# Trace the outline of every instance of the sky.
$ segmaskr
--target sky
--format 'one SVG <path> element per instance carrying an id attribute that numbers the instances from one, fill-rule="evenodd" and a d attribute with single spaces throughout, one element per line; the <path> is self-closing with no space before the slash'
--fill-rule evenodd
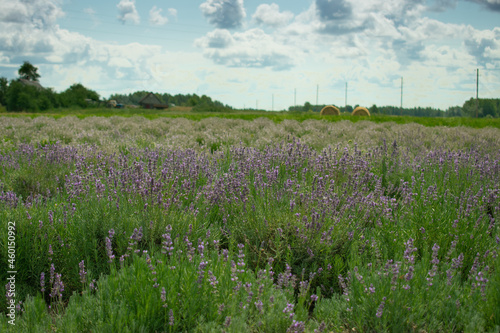
<path id="1" fill-rule="evenodd" d="M 500 98 L 500 0 L 186 0 L 180 1 L 124 0 L 0 0 L 0 75 L 12 80 L 18 77 L 17 71 L 25 60 L 39 68 L 40 83 L 59 92 L 78 82 L 106 98 L 115 93 L 129 93 L 140 90 L 162 93 L 207 95 L 235 108 L 256 108 L 276 111 L 286 109 L 291 105 L 316 104 L 383 106 L 424 107 L 447 109 L 476 96 L 477 72 L 479 72 L 479 98 Z"/>

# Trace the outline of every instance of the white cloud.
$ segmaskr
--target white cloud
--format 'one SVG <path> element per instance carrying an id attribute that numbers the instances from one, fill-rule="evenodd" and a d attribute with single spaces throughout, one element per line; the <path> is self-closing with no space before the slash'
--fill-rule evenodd
<path id="1" fill-rule="evenodd" d="M 169 8 L 168 11 L 170 16 L 175 17 L 177 17 L 178 12 L 177 10 L 173 8 Z"/>
<path id="2" fill-rule="evenodd" d="M 208 19 L 211 24 L 215 25 L 215 27 L 223 29 L 230 29 L 242 27 L 243 20 L 246 16 L 243 0 L 207 0 L 199 6 L 204 16 Z"/>
<path id="3" fill-rule="evenodd" d="M 271 5 L 265 4 L 259 5 L 256 10 L 255 15 L 254 13 L 253 18 L 258 24 L 262 24 L 270 26 L 277 27 L 283 26 L 289 23 L 292 18 L 294 17 L 293 13 L 288 11 L 282 12 L 279 11 L 279 7 L 276 3 L 269 4 Z"/>
<path id="4" fill-rule="evenodd" d="M 239 33 L 232 34 L 226 30 L 217 30 L 210 32 L 204 37 L 200 38 L 195 41 L 195 45 L 204 49 L 204 55 L 214 61 L 215 63 L 231 67 L 270 68 L 274 70 L 281 70 L 288 69 L 294 66 L 295 62 L 292 56 L 296 50 L 292 47 L 287 46 L 282 44 L 272 36 L 267 34 L 263 30 L 255 28 Z"/>
<path id="5" fill-rule="evenodd" d="M 58 5 L 59 1 L 55 0 L 33 0 L 29 1 L 13 0 L 0 0 L 0 6 L 2 9 L 0 12 L 0 23 L 12 23 L 29 24 L 37 27 L 38 28 L 45 28 L 54 24 L 58 18 L 64 15 L 64 14 Z"/>
<path id="6" fill-rule="evenodd" d="M 168 18 L 164 16 L 161 15 L 162 9 L 155 6 L 153 6 L 149 13 L 149 20 L 150 24 L 159 26 L 164 25 L 167 23 L 168 23 Z"/>
<path id="7" fill-rule="evenodd" d="M 136 9 L 135 4 L 135 0 L 122 0 L 118 3 L 117 7 L 119 12 L 118 18 L 123 24 L 128 23 L 139 24 L 140 22 L 140 17 Z"/>

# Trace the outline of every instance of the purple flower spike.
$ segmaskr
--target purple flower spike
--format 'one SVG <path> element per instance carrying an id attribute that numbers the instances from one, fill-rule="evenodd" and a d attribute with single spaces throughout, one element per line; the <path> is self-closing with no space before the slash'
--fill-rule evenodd
<path id="1" fill-rule="evenodd" d="M 45 276 L 44 272 L 42 272 L 40 277 L 40 281 L 41 291 L 43 294 L 45 290 Z"/>
<path id="2" fill-rule="evenodd" d="M 79 272 L 80 278 L 80 282 L 85 285 L 86 279 L 87 272 L 85 270 L 84 263 L 83 259 L 79 264 L 80 271 Z"/>

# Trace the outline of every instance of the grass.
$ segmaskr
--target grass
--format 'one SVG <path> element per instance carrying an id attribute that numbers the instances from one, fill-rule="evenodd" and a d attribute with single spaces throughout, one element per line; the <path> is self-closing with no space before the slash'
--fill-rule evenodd
<path id="1" fill-rule="evenodd" d="M 161 118 L 183 118 L 196 121 L 214 117 L 228 119 L 254 120 L 260 118 L 266 118 L 271 120 L 276 123 L 280 123 L 286 120 L 294 120 L 300 122 L 308 120 L 325 120 L 329 122 L 335 122 L 346 120 L 353 122 L 368 120 L 378 123 L 393 122 L 397 124 L 411 124 L 415 123 L 430 127 L 444 126 L 449 127 L 457 127 L 461 126 L 475 128 L 483 128 L 487 127 L 500 128 L 500 119 L 457 117 L 442 118 L 434 117 L 387 116 L 385 115 L 371 115 L 371 117 L 354 117 L 345 113 L 340 116 L 322 116 L 318 113 L 308 112 L 290 112 L 284 111 L 278 112 L 274 112 L 254 110 L 236 110 L 232 112 L 192 112 L 191 108 L 183 107 L 175 107 L 166 110 L 132 109 L 118 109 L 100 108 L 78 109 L 59 109 L 46 112 L 36 113 L 21 113 L 15 112 L 2 113 L 2 116 L 19 117 L 28 117 L 32 118 L 41 116 L 57 118 L 68 116 L 75 116 L 81 119 L 89 117 L 111 117 L 115 116 L 126 117 L 140 116 L 150 120 Z"/>
<path id="2" fill-rule="evenodd" d="M 89 332 L 144 331 L 195 332 L 331 332 L 362 331 L 494 332 L 500 330 L 500 229 L 498 225 L 500 210 L 500 143 L 497 129 L 431 128 L 409 125 L 340 122 L 338 127 L 325 127 L 325 122 L 305 120 L 302 125 L 287 119 L 276 125 L 267 120 L 217 122 L 221 130 L 206 119 L 195 122 L 180 119 L 167 122 L 136 117 L 122 123 L 120 118 L 91 117 L 80 121 L 36 119 L 9 123 L 8 138 L 0 146 L 0 221 L 15 221 L 16 264 L 15 326 L 10 325 L 8 302 L 0 302 L 0 330 L 8 332 L 68 331 Z M 129 146 L 127 142 L 147 141 L 145 131 L 159 143 L 162 136 L 175 137 L 172 146 Z M 224 133 L 233 130 L 242 137 L 251 132 L 268 144 L 239 144 Z M 0 264 L 8 267 L 8 227 L 0 229 Z M 98 138 L 122 125 L 127 132 L 118 134 L 122 145 L 103 144 Z M 75 143 L 79 126 L 98 133 L 91 144 Z M 52 137 L 64 121 L 71 141 L 65 143 Z M 372 138 L 363 144 L 339 143 L 338 134 L 351 138 Z M 325 145 L 317 149 L 288 133 L 293 132 Z M 36 135 L 46 141 L 20 142 L 15 138 Z M 9 288 L 5 270 L 0 273 L 4 296 Z M 181 131 L 196 134 L 182 136 Z"/>

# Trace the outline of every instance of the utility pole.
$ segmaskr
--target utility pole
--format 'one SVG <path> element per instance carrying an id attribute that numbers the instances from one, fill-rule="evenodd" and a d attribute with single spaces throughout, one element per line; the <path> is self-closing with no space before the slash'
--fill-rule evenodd
<path id="1" fill-rule="evenodd" d="M 476 72 L 476 118 L 478 118 L 478 110 L 479 106 L 478 97 L 478 93 L 479 77 L 479 70 L 477 67 Z"/>
<path id="2" fill-rule="evenodd" d="M 400 107 L 401 117 L 403 113 L 403 77 L 401 77 L 401 100 Z"/>
<path id="3" fill-rule="evenodd" d="M 348 88 L 348 84 L 346 81 L 345 92 L 345 112 L 347 112 L 347 94 Z"/>
<path id="4" fill-rule="evenodd" d="M 317 85 L 316 101 L 316 105 L 318 105 L 319 90 L 319 85 Z"/>

